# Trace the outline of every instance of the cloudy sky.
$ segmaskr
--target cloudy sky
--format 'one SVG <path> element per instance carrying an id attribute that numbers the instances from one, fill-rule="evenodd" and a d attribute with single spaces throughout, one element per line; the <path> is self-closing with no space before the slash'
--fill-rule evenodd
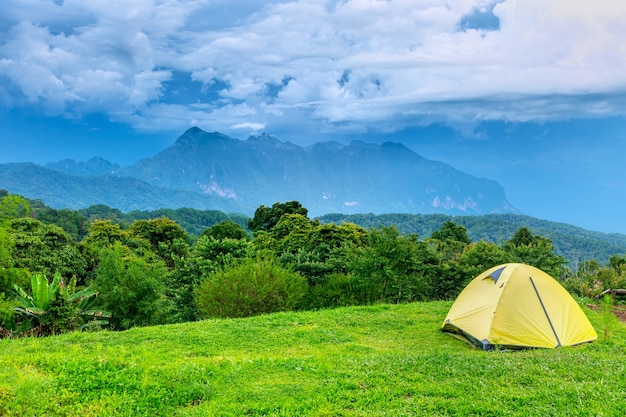
<path id="1" fill-rule="evenodd" d="M 626 41 L 626 1 L 618 0 L 228 0 L 4 0 L 0 1 L 0 163 L 30 161 L 42 163 L 68 158 L 83 160 L 97 156 L 125 165 L 165 148 L 192 125 L 243 139 L 254 133 L 265 132 L 303 146 L 318 141 L 400 141 L 427 158 L 443 161 L 469 174 L 501 182 L 511 203 L 525 214 L 602 231 L 626 233 Z"/>

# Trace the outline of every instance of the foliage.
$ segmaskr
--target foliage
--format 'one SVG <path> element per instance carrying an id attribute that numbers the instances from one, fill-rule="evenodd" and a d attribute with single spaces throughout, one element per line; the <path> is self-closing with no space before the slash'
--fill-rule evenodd
<path id="1" fill-rule="evenodd" d="M 470 244 L 471 241 L 467 233 L 467 229 L 463 225 L 458 225 L 451 221 L 447 221 L 443 223 L 440 229 L 435 230 L 431 235 L 431 239 L 435 239 L 442 242 L 457 242 L 463 244 Z"/>
<path id="2" fill-rule="evenodd" d="M 133 222 L 129 229 L 129 235 L 142 238 L 148 241 L 151 250 L 161 258 L 169 268 L 174 268 L 174 263 L 176 258 L 184 258 L 189 253 L 188 237 L 185 231 L 175 222 L 165 217 L 147 220 L 138 220 Z"/>
<path id="3" fill-rule="evenodd" d="M 299 214 L 307 218 L 308 210 L 302 206 L 298 201 L 289 201 L 285 203 L 281 203 L 277 202 L 273 204 L 271 208 L 263 205 L 256 209 L 253 218 L 248 221 L 248 228 L 254 233 L 261 231 L 268 231 L 278 224 L 281 217 L 286 214 Z"/>
<path id="4" fill-rule="evenodd" d="M 87 264 L 76 243 L 64 230 L 55 225 L 45 224 L 37 220 L 25 218 L 11 220 L 7 226 L 7 231 L 14 243 L 10 249 L 13 267 L 27 269 L 32 273 L 38 273 L 51 276 L 57 272 L 68 277 L 76 276 L 80 283 L 84 282 Z"/>
<path id="5" fill-rule="evenodd" d="M 514 214 L 490 214 L 478 216 L 452 216 L 441 214 L 396 214 L 356 214 L 352 215 L 334 214 L 325 215 L 317 218 L 322 224 L 332 222 L 338 224 L 345 222 L 353 223 L 365 228 L 385 226 L 396 226 L 402 234 L 417 234 L 421 236 L 429 236 L 447 221 L 452 221 L 456 224 L 466 227 L 470 239 L 474 242 L 482 240 L 498 244 L 509 239 L 522 227 L 526 227 L 534 233 L 546 237 L 553 242 L 555 254 L 566 257 L 573 269 L 577 269 L 578 263 L 586 260 L 595 259 L 604 264 L 612 255 L 626 253 L 626 235 L 615 233 L 605 233 L 587 230 L 576 226 L 539 219 L 524 215 Z"/>
<path id="6" fill-rule="evenodd" d="M 17 301 L 13 298 L 7 299 L 4 293 L 0 292 L 0 338 L 11 336 L 12 334 L 11 330 L 16 329 L 16 324 L 15 319 L 16 313 L 15 308 L 19 306 Z"/>
<path id="7" fill-rule="evenodd" d="M 60 273 L 55 273 L 51 283 L 43 274 L 33 274 L 31 281 L 31 291 L 29 295 L 21 286 L 15 285 L 16 299 L 20 306 L 14 309 L 27 317 L 21 327 L 36 335 L 45 335 L 56 334 L 96 325 L 100 325 L 108 323 L 101 317 L 109 317 L 107 312 L 90 308 L 90 299 L 98 294 L 92 289 L 88 288 L 77 291 L 75 278 L 68 284 L 64 283 Z"/>
<path id="8" fill-rule="evenodd" d="M 217 240 L 228 239 L 237 239 L 235 240 L 244 239 L 249 239 L 249 236 L 245 229 L 240 225 L 232 221 L 228 220 L 225 220 L 208 228 L 200 235 L 203 236 L 212 237 Z"/>
<path id="9" fill-rule="evenodd" d="M 119 243 L 115 243 L 111 246 L 101 250 L 99 264 L 93 286 L 99 293 L 98 306 L 111 313 L 110 323 L 113 329 L 120 330 L 138 326 L 161 324 L 167 321 L 170 309 L 170 305 L 165 296 L 165 286 L 164 281 L 167 271 L 163 262 L 149 261 L 144 257 L 138 256 Z"/>
<path id="10" fill-rule="evenodd" d="M 285 311 L 293 309 L 306 291 L 306 280 L 299 274 L 289 269 L 281 267 L 272 256 L 266 254 L 252 258 L 248 258 L 241 264 L 225 270 L 211 273 L 199 285 L 196 291 L 196 302 L 201 316 L 205 318 L 216 317 L 244 317 L 280 311 Z"/>
<path id="11" fill-rule="evenodd" d="M 418 241 L 416 235 L 400 236 L 398 229 L 394 227 L 383 227 L 379 229 L 371 229 L 368 236 L 368 244 L 361 248 L 355 248 L 350 257 L 348 268 L 350 273 L 356 277 L 359 287 L 368 292 L 366 303 L 389 302 L 396 303 L 427 299 L 428 293 L 427 282 L 435 280 L 437 264 L 427 244 Z"/>
<path id="12" fill-rule="evenodd" d="M 250 241 L 244 240 L 227 238 L 218 240 L 210 236 L 201 236 L 192 249 L 191 260 L 195 269 L 200 276 L 205 276 L 210 273 L 223 270 L 228 266 L 232 266 L 241 261 L 253 255 L 253 249 Z"/>
<path id="13" fill-rule="evenodd" d="M 56 225 L 60 227 L 71 236 L 74 241 L 80 241 L 87 236 L 87 232 L 89 228 L 89 219 L 77 211 L 66 209 L 57 210 L 49 207 L 38 208 L 33 210 L 35 218 L 43 223 Z"/>
<path id="14" fill-rule="evenodd" d="M 298 310 L 312 310 L 360 305 L 365 304 L 368 299 L 369 293 L 358 281 L 353 275 L 339 272 L 332 272 L 324 276 L 322 281 L 314 285 L 310 286 L 308 291 L 299 302 L 297 306 Z"/>
<path id="15" fill-rule="evenodd" d="M 156 219 L 162 217 L 166 217 L 174 221 L 178 224 L 191 236 L 199 236 L 203 231 L 212 226 L 224 221 L 230 221 L 241 226 L 243 228 L 247 227 L 248 217 L 242 214 L 233 213 L 229 214 L 215 210 L 198 210 L 189 208 L 169 209 L 159 209 L 151 211 L 142 211 L 136 210 L 126 213 L 116 209 L 103 205 L 93 205 L 86 209 L 79 210 L 79 212 L 89 218 L 90 221 L 103 220 L 109 220 L 114 223 L 118 224 L 123 228 L 128 228 L 135 220 L 145 220 Z"/>
<path id="16" fill-rule="evenodd" d="M 29 216 L 31 212 L 30 202 L 22 196 L 9 194 L 8 193 L 5 195 L 0 197 L 0 221 L 10 219 L 20 218 Z"/>
<path id="17" fill-rule="evenodd" d="M 618 325 L 618 321 L 616 317 L 613 312 L 614 302 L 613 297 L 607 294 L 602 298 L 600 306 L 601 310 L 602 326 L 602 334 L 604 342 L 609 343 L 613 334 L 614 330 Z"/>

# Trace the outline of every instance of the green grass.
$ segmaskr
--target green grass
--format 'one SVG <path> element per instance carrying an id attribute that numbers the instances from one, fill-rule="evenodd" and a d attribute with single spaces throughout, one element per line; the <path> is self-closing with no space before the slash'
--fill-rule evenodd
<path id="1" fill-rule="evenodd" d="M 0 341 L 0 416 L 391 416 L 626 416 L 626 362 L 624 358 L 626 327 L 620 323 L 612 329 L 611 340 L 571 348 L 509 352 L 483 352 L 437 330 L 451 305 L 449 301 L 400 305 L 384 305 L 313 312 L 275 314 L 245 319 L 207 321 L 195 323 L 135 329 L 124 332 L 77 333 L 47 338 Z M 587 313 L 602 339 L 602 316 L 587 310 Z"/>

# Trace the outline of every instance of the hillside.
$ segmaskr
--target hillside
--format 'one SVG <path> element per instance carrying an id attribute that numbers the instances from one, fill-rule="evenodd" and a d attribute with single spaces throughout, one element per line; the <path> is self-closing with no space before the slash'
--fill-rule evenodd
<path id="1" fill-rule="evenodd" d="M 282 313 L 243 319 L 214 320 L 185 324 L 133 329 L 125 332 L 76 333 L 40 339 L 0 340 L 0 409 L 4 415 L 89 416 L 349 416 L 407 416 L 412 415 L 469 416 L 473 415 L 500 416 L 624 415 L 626 385 L 621 353 L 626 342 L 626 327 L 616 322 L 611 329 L 611 340 L 570 348 L 496 353 L 479 351 L 455 338 L 438 331 L 450 305 L 450 301 L 348 308 L 315 312 Z M 603 335 L 601 316 L 586 310 L 599 335 Z"/>
<path id="2" fill-rule="evenodd" d="M 473 241 L 484 240 L 490 242 L 500 243 L 511 238 L 520 227 L 527 227 L 534 233 L 551 239 L 557 254 L 565 256 L 574 267 L 580 261 L 594 259 L 605 263 L 611 255 L 626 253 L 626 235 L 620 234 L 610 234 L 588 230 L 568 224 L 534 218 L 529 216 L 509 213 L 510 214 L 492 214 L 480 216 L 449 216 L 441 214 L 420 215 L 416 214 L 386 214 L 382 215 L 366 214 L 347 215 L 339 214 L 328 214 L 317 218 L 323 223 L 334 223 L 351 222 L 366 228 L 395 225 L 403 234 L 417 233 L 422 238 L 429 237 L 433 231 L 439 229 L 444 222 L 450 220 L 467 228 L 469 238 Z"/>
<path id="3" fill-rule="evenodd" d="M 30 199 L 40 199 L 47 205 L 54 208 L 67 208 L 76 210 L 99 204 L 104 204 L 124 211 L 141 210 L 154 210 L 166 208 L 193 207 L 199 209 L 213 209 L 228 212 L 240 212 L 249 211 L 253 208 L 243 206 L 236 201 L 184 191 L 156 187 L 138 179 L 105 175 L 87 175 L 83 176 L 71 175 L 30 163 L 15 163 L 13 164 L 0 164 L 0 189 L 8 189 L 11 193 L 21 195 Z"/>

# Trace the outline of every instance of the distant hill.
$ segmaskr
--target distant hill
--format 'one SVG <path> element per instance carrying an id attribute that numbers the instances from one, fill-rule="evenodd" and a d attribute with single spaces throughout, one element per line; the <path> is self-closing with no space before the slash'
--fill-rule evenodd
<path id="1" fill-rule="evenodd" d="M 334 223 L 351 222 L 366 228 L 395 225 L 401 232 L 406 234 L 415 233 L 424 238 L 428 237 L 445 222 L 449 220 L 467 228 L 469 238 L 473 241 L 484 240 L 490 242 L 500 243 L 511 238 L 520 227 L 527 227 L 534 233 L 551 239 L 555 248 L 555 252 L 566 257 L 570 262 L 571 266 L 575 266 L 580 261 L 594 259 L 600 262 L 607 262 L 609 257 L 616 254 L 626 254 L 626 234 L 610 234 L 588 230 L 568 224 L 539 219 L 524 215 L 514 214 L 494 214 L 478 216 L 452 216 L 440 214 L 421 215 L 417 214 L 385 214 L 381 215 L 367 214 L 346 215 L 342 214 L 328 214 L 317 218 L 323 223 Z"/>
<path id="2" fill-rule="evenodd" d="M 124 211 L 143 210 L 154 210 L 166 207 L 192 207 L 200 209 L 213 209 L 228 212 L 240 212 L 249 211 L 253 208 L 243 206 L 236 201 L 184 191 L 160 188 L 134 178 L 110 176 L 73 176 L 30 163 L 19 163 L 15 164 L 0 164 L 0 189 L 8 189 L 11 193 L 21 195 L 30 199 L 39 199 L 52 208 L 67 208 L 76 210 L 98 204 L 104 204 Z"/>

